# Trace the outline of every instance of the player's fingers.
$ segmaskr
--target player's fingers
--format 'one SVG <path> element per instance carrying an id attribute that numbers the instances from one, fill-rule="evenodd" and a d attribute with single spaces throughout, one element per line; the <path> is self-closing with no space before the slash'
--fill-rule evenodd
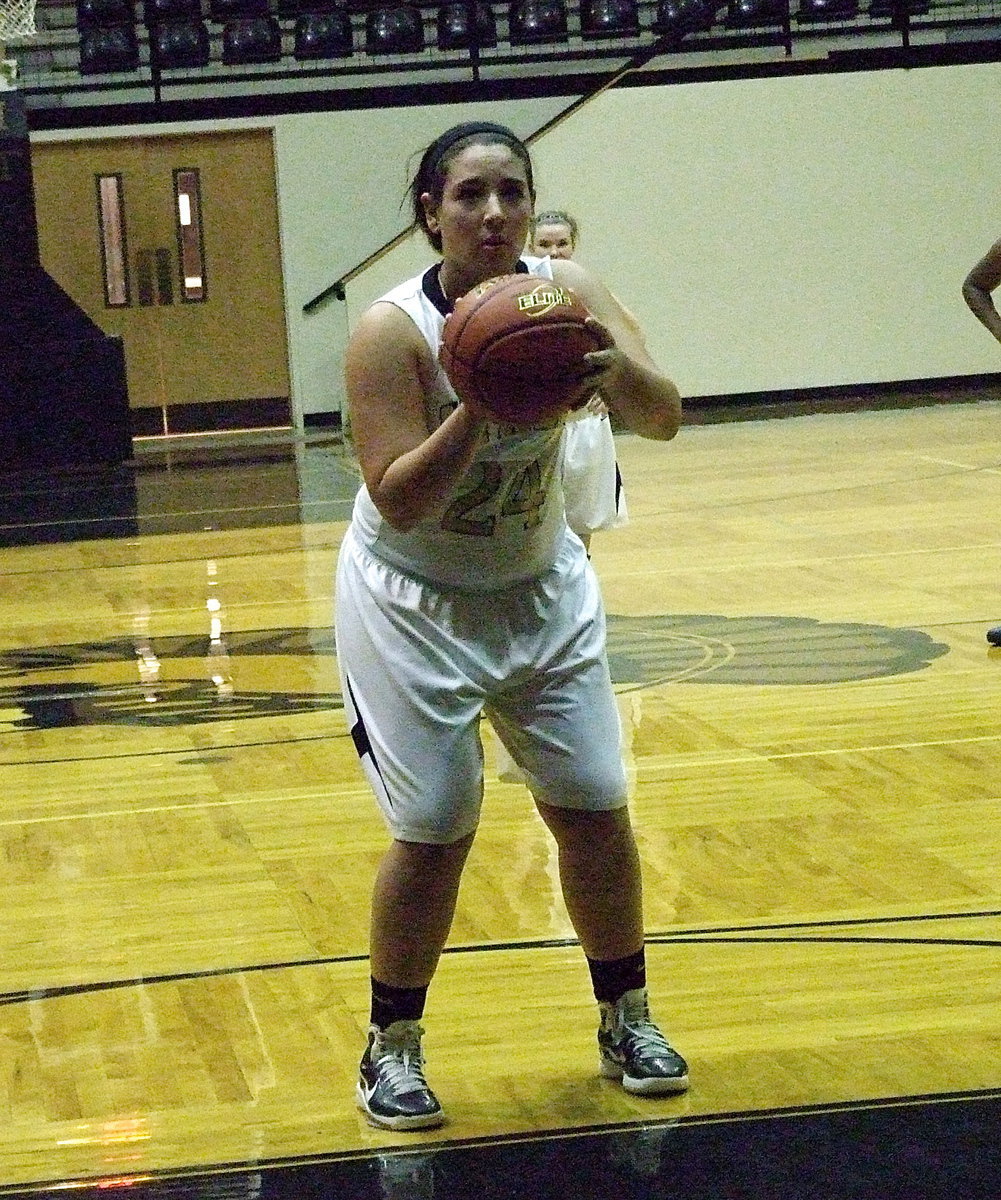
<path id="1" fill-rule="evenodd" d="M 567 410 L 575 412 L 589 405 L 594 395 L 594 384 L 589 380 L 585 380 L 573 391 L 568 394 L 567 403 Z"/>
<path id="2" fill-rule="evenodd" d="M 596 342 L 599 348 L 608 348 L 616 346 L 615 339 L 608 329 L 596 318 L 592 314 L 586 318 L 585 325 L 589 332 Z"/>
<path id="3" fill-rule="evenodd" d="M 605 349 L 589 352 L 584 355 L 582 361 L 585 375 L 589 378 L 593 378 L 614 368 L 618 360 L 619 352 L 614 346 Z"/>

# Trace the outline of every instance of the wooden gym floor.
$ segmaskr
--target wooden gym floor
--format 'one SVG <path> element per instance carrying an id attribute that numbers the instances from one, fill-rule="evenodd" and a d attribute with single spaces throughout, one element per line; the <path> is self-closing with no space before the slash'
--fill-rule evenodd
<path id="1" fill-rule="evenodd" d="M 148 442 L 119 470 L 0 477 L 0 895 L 0 1196 L 69 1190 L 93 1197 L 120 1186 L 141 1197 L 576 1198 L 946 1197 L 993 1200 L 1000 1194 L 1001 1010 L 997 984 L 1001 926 L 1001 655 L 983 637 L 1001 618 L 1001 401 L 989 398 L 871 410 L 690 423 L 669 446 L 619 436 L 631 524 L 594 538 L 645 874 L 651 986 L 657 1017 L 692 1063 L 691 1093 L 662 1101 L 631 1098 L 595 1074 L 594 1012 L 582 959 L 557 896 L 552 849 L 523 788 L 497 778 L 496 748 L 488 728 L 485 813 L 426 1020 L 429 1075 L 451 1118 L 441 1131 L 398 1136 L 369 1128 L 353 1106 L 353 1081 L 367 1017 L 367 913 L 371 879 L 386 838 L 346 737 L 330 627 L 333 563 L 357 480 L 350 457 L 332 436 Z"/>

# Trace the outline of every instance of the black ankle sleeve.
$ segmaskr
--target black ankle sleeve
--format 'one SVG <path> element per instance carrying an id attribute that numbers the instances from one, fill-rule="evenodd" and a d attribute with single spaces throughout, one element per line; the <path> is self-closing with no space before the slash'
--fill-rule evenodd
<path id="1" fill-rule="evenodd" d="M 372 977 L 371 982 L 372 995 L 371 1010 L 371 1023 L 384 1030 L 397 1020 L 417 1020 L 423 1015 L 428 987 L 410 988 L 398 988 L 381 982 Z"/>
<path id="2" fill-rule="evenodd" d="M 645 951 L 642 947 L 637 953 L 617 960 L 605 960 L 587 959 L 595 996 L 598 1001 L 614 1003 L 626 992 L 646 986 Z"/>

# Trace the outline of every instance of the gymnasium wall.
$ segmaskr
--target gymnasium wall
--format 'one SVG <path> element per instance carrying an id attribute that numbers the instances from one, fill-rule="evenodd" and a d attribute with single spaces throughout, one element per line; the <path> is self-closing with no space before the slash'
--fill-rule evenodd
<path id="1" fill-rule="evenodd" d="M 534 143 L 540 205 L 571 208 L 582 226 L 581 258 L 600 272 L 644 324 L 654 356 L 668 368 L 688 397 L 975 374 L 1001 370 L 998 347 L 967 310 L 959 293 L 964 274 L 1001 233 L 1001 155 L 997 154 L 1001 65 L 989 64 L 615 89 L 605 93 Z M 526 136 L 553 118 L 568 101 L 547 99 L 418 108 L 337 112 L 161 127 L 171 133 L 266 125 L 274 128 L 294 407 L 299 417 L 341 408 L 341 364 L 350 324 L 374 297 L 434 259 L 423 239 L 411 238 L 348 286 L 346 301 L 331 300 L 307 316 L 302 305 L 407 225 L 401 206 L 409 157 L 450 124 L 473 117 L 501 120 Z M 161 131 L 146 127 L 43 135 L 39 138 L 114 136 Z"/>
<path id="2" fill-rule="evenodd" d="M 600 273 L 643 323 L 654 357 L 671 371 L 685 396 L 703 396 L 939 377 L 1001 371 L 999 347 L 974 320 L 959 294 L 965 273 L 1001 233 L 1001 158 L 996 149 L 1001 111 L 1001 65 L 987 65 L 708 83 L 609 90 L 534 145 L 540 207 L 566 207 L 578 217 L 582 233 L 579 258 Z M 401 248 L 349 291 L 351 315 L 413 265 L 413 252 Z M 427 128 L 445 127 L 449 117 L 437 122 L 428 114 Z"/>
<path id="3" fill-rule="evenodd" d="M 766 79 L 610 92 L 543 140 L 538 149 L 542 203 L 561 201 L 578 212 L 583 232 L 582 256 L 608 279 L 646 326 L 655 355 L 674 372 L 684 394 L 701 395 L 925 378 L 1001 370 L 999 347 L 971 316 L 959 294 L 965 274 L 1001 233 L 1001 158 L 997 146 L 1001 115 L 1001 65 Z"/>

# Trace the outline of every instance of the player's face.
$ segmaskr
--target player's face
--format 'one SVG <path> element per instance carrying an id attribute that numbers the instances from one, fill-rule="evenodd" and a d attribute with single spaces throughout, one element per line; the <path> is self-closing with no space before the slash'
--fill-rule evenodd
<path id="1" fill-rule="evenodd" d="M 533 209 L 533 202 L 524 164 L 506 145 L 495 144 L 473 144 L 459 153 L 448 166 L 441 203 L 435 208 L 429 193 L 422 197 L 429 226 L 441 234 L 443 258 L 453 273 L 459 274 L 468 286 L 494 275 L 512 272 L 525 244 Z"/>
<path id="2" fill-rule="evenodd" d="M 534 254 L 541 256 L 549 256 L 554 259 L 569 259 L 573 257 L 574 249 L 573 235 L 569 227 L 563 222 L 536 226 L 532 248 Z"/>

